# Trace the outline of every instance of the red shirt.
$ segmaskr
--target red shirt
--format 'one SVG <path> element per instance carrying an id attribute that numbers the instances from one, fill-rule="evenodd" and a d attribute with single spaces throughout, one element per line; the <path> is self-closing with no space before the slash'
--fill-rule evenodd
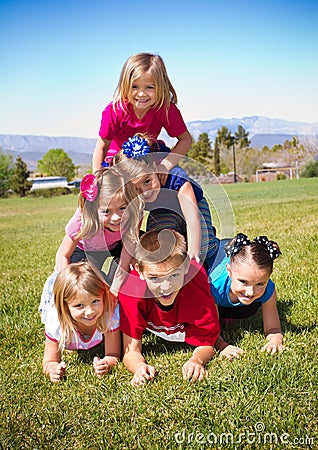
<path id="1" fill-rule="evenodd" d="M 203 267 L 198 269 L 198 264 L 192 263 L 188 274 L 185 279 L 185 284 L 180 290 L 172 307 L 169 311 L 162 310 L 147 289 L 146 282 L 140 279 L 136 271 L 132 271 L 118 296 L 120 307 L 120 328 L 123 333 L 135 339 L 141 339 L 145 329 L 169 341 L 185 342 L 194 346 L 214 346 L 220 332 L 219 322 L 214 300 L 211 294 L 207 276 Z M 194 276 L 193 271 L 197 272 Z"/>

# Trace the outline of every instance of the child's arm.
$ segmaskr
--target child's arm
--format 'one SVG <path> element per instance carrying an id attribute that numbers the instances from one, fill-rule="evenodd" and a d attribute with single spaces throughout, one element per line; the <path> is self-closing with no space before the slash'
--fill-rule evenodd
<path id="1" fill-rule="evenodd" d="M 111 141 L 109 140 L 103 139 L 100 137 L 98 137 L 95 147 L 93 155 L 92 164 L 92 169 L 93 173 L 96 171 L 101 169 L 101 165 L 104 160 Z"/>
<path id="2" fill-rule="evenodd" d="M 51 382 L 59 382 L 63 377 L 65 375 L 66 365 L 64 361 L 61 362 L 61 352 L 58 347 L 58 342 L 52 341 L 46 337 L 44 354 L 42 368 L 43 366 L 43 373 L 50 377 Z"/>
<path id="3" fill-rule="evenodd" d="M 194 381 L 197 380 L 201 381 L 208 374 L 204 366 L 214 356 L 215 352 L 214 347 L 210 346 L 200 346 L 196 347 L 190 359 L 183 365 L 182 370 L 183 378 L 186 380 L 190 380 Z"/>
<path id="4" fill-rule="evenodd" d="M 171 169 L 177 165 L 182 157 L 185 156 L 188 151 L 191 147 L 192 143 L 192 138 L 188 130 L 177 137 L 177 141 L 178 140 L 176 144 L 168 155 L 163 159 L 158 167 L 158 176 L 160 181 L 163 186 L 166 181 L 168 173 L 172 170 Z"/>
<path id="5" fill-rule="evenodd" d="M 74 241 L 67 235 L 65 235 L 56 255 L 56 260 L 55 271 L 59 272 L 63 267 L 67 266 L 70 262 L 70 258 L 72 255 L 75 249 L 78 242 L 79 241 Z"/>
<path id="6" fill-rule="evenodd" d="M 232 357 L 238 358 L 245 355 L 245 352 L 241 348 L 231 345 L 224 340 L 220 334 L 215 344 L 215 348 L 220 352 L 219 356 L 221 357 L 219 358 L 226 358 L 230 360 L 230 361 L 234 358 Z"/>
<path id="7" fill-rule="evenodd" d="M 262 347 L 261 351 L 266 352 L 273 355 L 278 351 L 282 351 L 286 348 L 283 344 L 283 333 L 282 333 L 280 321 L 277 309 L 277 303 L 276 292 L 275 290 L 272 296 L 267 302 L 262 304 L 262 312 L 264 329 L 264 333 L 268 342 L 265 346 Z"/>
<path id="8" fill-rule="evenodd" d="M 121 341 L 120 331 L 119 330 L 112 332 L 111 331 L 104 334 L 105 352 L 105 357 L 101 359 L 98 357 L 94 357 L 93 361 L 93 365 L 94 371 L 99 379 L 100 378 L 109 372 L 113 366 L 117 365 L 120 357 Z"/>
<path id="9" fill-rule="evenodd" d="M 142 344 L 141 340 L 132 338 L 124 333 L 123 335 L 123 342 L 124 352 L 123 361 L 126 368 L 134 374 L 131 383 L 134 387 L 135 386 L 141 385 L 150 380 L 154 378 L 155 374 L 155 368 L 147 364 L 142 354 Z"/>
<path id="10" fill-rule="evenodd" d="M 197 202 L 191 183 L 187 180 L 180 189 L 178 195 L 178 199 L 186 222 L 187 228 L 188 247 L 188 251 L 190 259 L 194 258 L 198 262 L 200 262 L 201 244 L 201 230 L 200 215 L 198 207 Z"/>
<path id="11" fill-rule="evenodd" d="M 130 264 L 132 260 L 132 256 L 131 255 L 126 248 L 125 245 L 123 245 L 117 269 L 116 269 L 112 283 L 110 287 L 110 292 L 117 297 L 120 289 L 128 274 L 130 270 Z"/>

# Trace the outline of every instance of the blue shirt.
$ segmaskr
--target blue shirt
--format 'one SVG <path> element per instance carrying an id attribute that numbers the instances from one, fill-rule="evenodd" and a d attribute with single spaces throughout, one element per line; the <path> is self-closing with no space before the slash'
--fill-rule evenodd
<path id="1" fill-rule="evenodd" d="M 209 279 L 211 292 L 215 300 L 215 302 L 218 306 L 227 307 L 242 307 L 246 306 L 239 302 L 235 303 L 231 301 L 229 296 L 231 284 L 231 279 L 227 272 L 226 268 L 226 264 L 230 264 L 230 257 L 226 257 L 224 254 L 224 258 L 220 262 L 209 274 Z M 275 288 L 274 282 L 270 279 L 266 287 L 264 294 L 259 298 L 254 301 L 262 304 L 268 301 L 272 296 L 274 292 Z"/>

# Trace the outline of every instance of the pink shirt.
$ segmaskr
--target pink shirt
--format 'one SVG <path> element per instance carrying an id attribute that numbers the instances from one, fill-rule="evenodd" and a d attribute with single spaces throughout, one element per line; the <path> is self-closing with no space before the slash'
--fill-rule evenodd
<path id="1" fill-rule="evenodd" d="M 121 232 L 119 231 L 113 232 L 109 230 L 105 229 L 103 230 L 99 230 L 97 234 L 90 238 L 85 238 L 80 240 L 77 245 L 81 250 L 86 251 L 101 251 L 110 250 L 114 248 L 122 239 Z M 66 233 L 72 240 L 76 240 L 76 237 L 80 231 L 82 226 L 82 214 L 79 208 L 78 208 L 73 216 L 67 224 L 65 228 Z"/>
<path id="2" fill-rule="evenodd" d="M 175 104 L 171 103 L 167 114 L 165 106 L 161 107 L 159 110 L 152 108 L 148 110 L 144 117 L 138 118 L 134 113 L 132 105 L 129 102 L 125 111 L 118 106 L 114 110 L 112 101 L 105 109 L 102 114 L 101 124 L 99 134 L 102 139 L 110 140 L 111 142 L 107 156 L 112 157 L 121 149 L 122 145 L 129 137 L 133 137 L 137 133 L 147 133 L 152 139 L 156 140 L 163 127 L 171 138 L 179 136 L 187 130 L 187 128 L 179 110 Z"/>

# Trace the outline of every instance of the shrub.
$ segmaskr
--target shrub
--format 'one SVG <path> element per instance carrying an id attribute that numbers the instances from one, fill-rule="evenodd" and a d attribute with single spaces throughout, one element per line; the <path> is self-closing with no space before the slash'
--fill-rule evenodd
<path id="1" fill-rule="evenodd" d="M 318 160 L 312 160 L 314 161 L 309 161 L 304 167 L 300 175 L 300 176 L 305 178 L 318 177 Z"/>

